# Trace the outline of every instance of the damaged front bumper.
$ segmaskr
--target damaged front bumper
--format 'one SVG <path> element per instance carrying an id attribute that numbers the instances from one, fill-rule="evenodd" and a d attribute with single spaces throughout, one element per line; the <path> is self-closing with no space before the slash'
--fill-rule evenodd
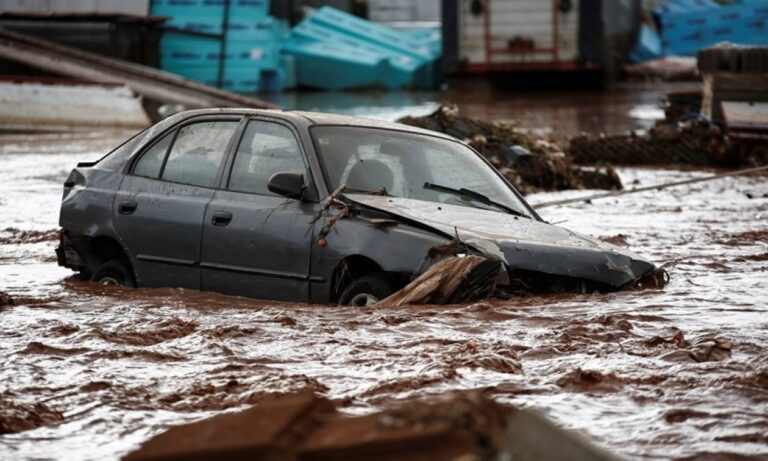
<path id="1" fill-rule="evenodd" d="M 83 266 L 83 261 L 79 253 L 67 232 L 63 231 L 60 235 L 59 245 L 55 250 L 58 265 L 75 270 L 80 270 Z"/>
<path id="2" fill-rule="evenodd" d="M 568 251 L 556 250 L 542 246 L 534 250 L 516 245 L 514 249 L 506 248 L 499 252 L 479 250 L 477 244 L 481 242 L 486 249 L 493 249 L 495 242 L 486 241 L 469 243 L 458 240 L 431 248 L 425 257 L 431 263 L 426 270 L 402 289 L 378 303 L 378 307 L 391 307 L 409 304 L 448 304 L 469 302 L 491 297 L 506 299 L 521 295 L 535 294 L 607 292 L 628 289 L 663 288 L 670 278 L 665 270 L 657 268 L 651 263 L 618 252 L 576 251 L 572 248 Z"/>
<path id="3" fill-rule="evenodd" d="M 511 243 L 503 242 L 500 249 L 512 282 L 517 284 L 512 286 L 513 291 L 520 290 L 539 293 L 553 293 L 571 291 L 583 292 L 596 291 L 615 291 L 636 283 L 646 275 L 656 270 L 654 265 L 627 251 L 609 248 L 567 247 L 526 242 Z"/>

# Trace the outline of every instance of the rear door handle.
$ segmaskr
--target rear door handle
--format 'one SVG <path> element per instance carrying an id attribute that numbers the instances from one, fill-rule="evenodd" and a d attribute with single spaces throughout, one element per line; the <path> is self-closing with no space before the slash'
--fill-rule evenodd
<path id="1" fill-rule="evenodd" d="M 129 200 L 119 202 L 118 213 L 124 215 L 128 215 L 133 214 L 136 210 L 138 206 L 137 201 Z"/>
<path id="2" fill-rule="evenodd" d="M 224 226 L 228 225 L 231 221 L 233 216 L 232 213 L 228 212 L 219 211 L 214 213 L 212 217 L 212 224 L 215 226 Z"/>

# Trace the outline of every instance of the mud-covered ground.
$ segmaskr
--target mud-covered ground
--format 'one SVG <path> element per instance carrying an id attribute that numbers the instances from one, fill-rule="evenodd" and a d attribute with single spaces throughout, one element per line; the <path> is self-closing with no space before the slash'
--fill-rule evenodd
<path id="1" fill-rule="evenodd" d="M 603 446 L 634 459 L 768 459 L 768 182 L 766 176 L 737 178 L 541 211 L 546 220 L 628 247 L 667 267 L 673 279 L 664 291 L 530 298 L 470 305 L 381 309 L 277 304 L 174 289 L 132 290 L 96 286 L 73 279 L 70 272 L 57 267 L 53 256 L 61 183 L 75 162 L 98 158 L 125 133 L 107 135 L 3 136 L 0 140 L 0 289 L 16 297 L 17 305 L 0 308 L 0 434 L 0 459 L 107 459 L 119 457 L 164 428 L 258 401 L 266 394 L 310 387 L 338 401 L 347 411 L 359 413 L 386 406 L 394 399 L 455 389 L 491 388 L 500 401 L 540 408 L 566 427 L 578 429 Z M 704 175 L 709 172 L 621 168 L 623 183 L 643 185 Z M 572 191 L 529 196 L 533 204 L 585 193 Z"/>

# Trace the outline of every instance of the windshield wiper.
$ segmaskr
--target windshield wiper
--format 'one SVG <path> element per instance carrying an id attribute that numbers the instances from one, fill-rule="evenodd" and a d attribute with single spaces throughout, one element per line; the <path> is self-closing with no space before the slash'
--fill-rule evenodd
<path id="1" fill-rule="evenodd" d="M 496 207 L 514 215 L 527 218 L 530 218 L 523 213 L 502 203 L 493 200 L 481 193 L 469 189 L 463 188 L 457 189 L 442 185 L 425 182 L 423 188 L 434 190 L 441 192 L 451 193 L 455 195 L 472 199 L 484 204 Z"/>

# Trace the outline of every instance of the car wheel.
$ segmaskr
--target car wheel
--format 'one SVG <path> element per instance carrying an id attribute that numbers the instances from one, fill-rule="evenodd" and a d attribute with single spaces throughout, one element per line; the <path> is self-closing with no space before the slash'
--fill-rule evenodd
<path id="1" fill-rule="evenodd" d="M 124 261 L 117 259 L 112 259 L 99 266 L 90 278 L 90 282 L 95 282 L 104 285 L 116 285 L 130 287 L 137 287 L 130 269 Z"/>
<path id="2" fill-rule="evenodd" d="M 382 275 L 369 275 L 358 278 L 352 281 L 343 291 L 339 298 L 339 304 L 359 307 L 370 306 L 387 297 L 395 291 L 389 281 Z"/>

